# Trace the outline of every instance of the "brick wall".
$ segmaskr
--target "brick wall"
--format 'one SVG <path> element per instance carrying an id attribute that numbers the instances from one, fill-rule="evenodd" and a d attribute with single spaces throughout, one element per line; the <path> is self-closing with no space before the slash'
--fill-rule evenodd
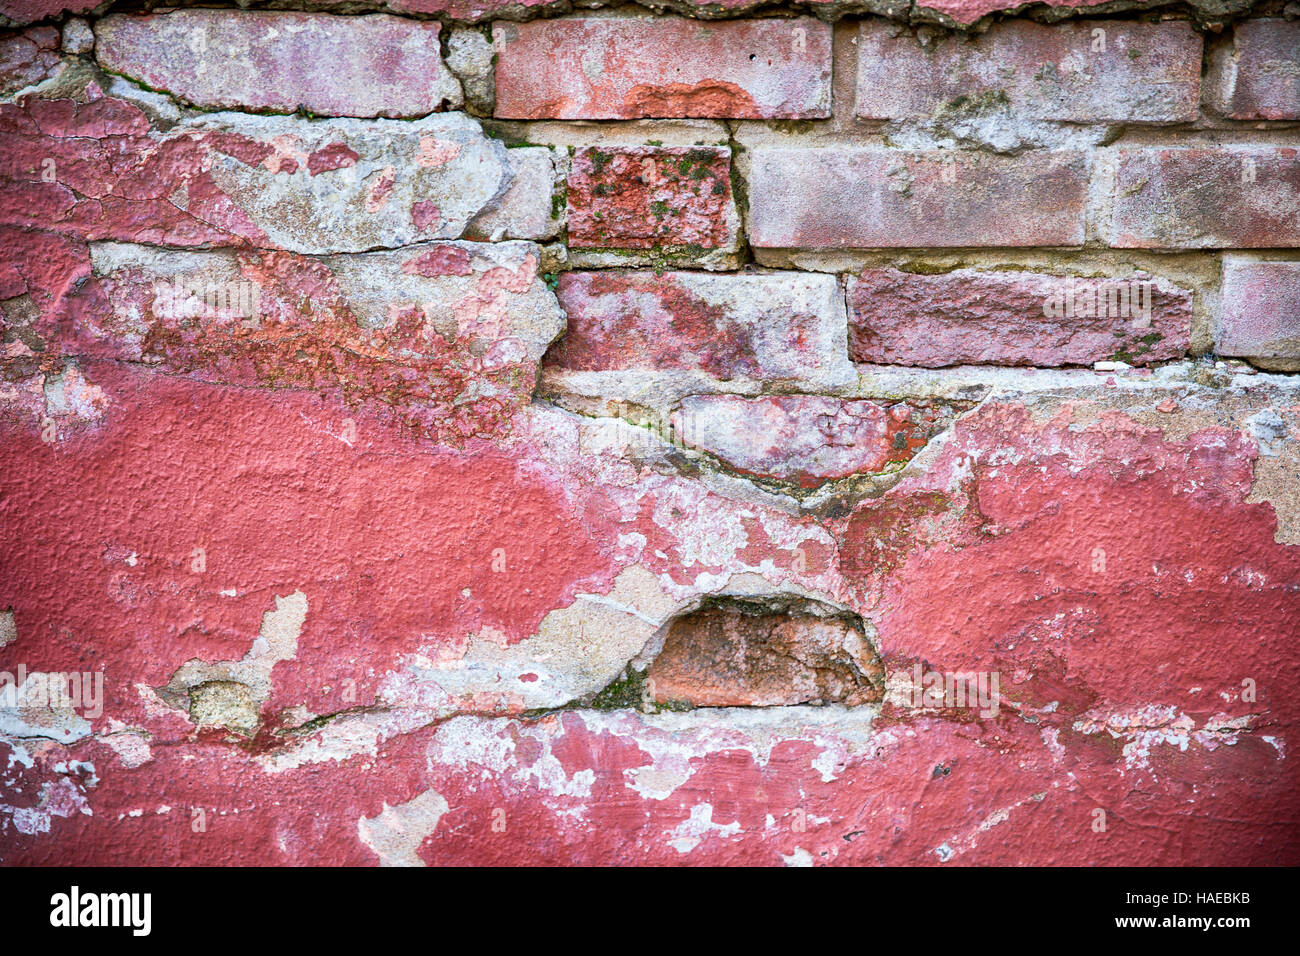
<path id="1" fill-rule="evenodd" d="M 75 0 L 0 0 L 0 757 L 0 862 L 1179 864 L 1298 863 L 1300 521 L 1300 24 L 1294 3 L 1039 4 L 1019 18 L 1003 0 L 675 4 L 574 10 L 564 2 L 442 0 L 132 11 Z"/>

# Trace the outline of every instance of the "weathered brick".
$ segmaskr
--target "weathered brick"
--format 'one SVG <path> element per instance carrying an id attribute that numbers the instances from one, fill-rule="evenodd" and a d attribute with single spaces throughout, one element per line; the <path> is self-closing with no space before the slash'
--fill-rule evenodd
<path id="1" fill-rule="evenodd" d="M 802 384 L 811 387 L 841 385 L 854 379 L 847 357 L 845 321 L 839 287 L 833 276 L 795 273 L 721 275 L 692 272 L 613 271 L 569 272 L 560 277 L 557 293 L 569 320 L 566 335 L 548 354 L 546 363 L 557 369 L 574 372 L 698 371 L 718 380 L 748 380 Z"/>
<path id="2" fill-rule="evenodd" d="M 917 119 L 967 111 L 1003 108 L 1017 117 L 1083 122 L 1190 121 L 1198 114 L 1202 39 L 1184 22 L 1091 21 L 1048 26 L 1022 20 L 1002 22 L 971 41 L 950 35 L 924 47 L 911 32 L 893 36 L 897 28 L 879 20 L 865 22 L 859 27 L 856 114 L 870 119 Z"/>
<path id="3" fill-rule="evenodd" d="M 1300 246 L 1300 149 L 1293 147 L 1251 146 L 1199 146 L 1169 148 L 1139 147 L 1118 149 L 1109 236 L 1111 245 L 1129 248 L 1250 248 Z"/>
<path id="4" fill-rule="evenodd" d="M 42 81 L 54 73 L 59 63 L 59 32 L 55 27 L 41 26 L 5 36 L 0 37 L 0 96 Z"/>
<path id="5" fill-rule="evenodd" d="M 496 116 L 514 119 L 624 119 L 648 117 L 777 118 L 796 119 L 830 115 L 831 32 L 828 24 L 810 18 L 701 22 L 675 17 L 577 18 L 516 23 L 497 22 L 493 28 L 498 59 L 496 67 Z"/>
<path id="6" fill-rule="evenodd" d="M 528 243 L 435 243 L 400 250 L 315 258 L 280 252 L 220 251 L 185 252 L 114 243 L 97 244 L 92 251 L 93 276 L 79 291 L 57 333 L 66 351 L 144 364 L 214 382 L 302 389 L 334 395 L 348 405 L 377 407 L 410 429 L 443 442 L 456 442 L 472 434 L 499 431 L 516 408 L 529 402 L 540 357 L 563 326 L 556 303 L 538 275 L 539 250 Z"/>
<path id="7" fill-rule="evenodd" d="M 858 621 L 790 607 L 772 608 L 760 602 L 731 601 L 707 606 L 673 620 L 667 629 L 662 650 L 645 673 L 656 703 L 699 707 L 772 706 L 832 702 L 852 705 L 877 701 L 883 696 L 884 668 Z"/>
<path id="8" fill-rule="evenodd" d="M 1222 309 L 1216 337 L 1216 351 L 1225 355 L 1258 358 L 1300 359 L 1300 262 L 1262 262 L 1236 256 L 1225 257 L 1223 268 Z"/>
<path id="9" fill-rule="evenodd" d="M 1215 51 L 1208 87 L 1212 104 L 1218 111 L 1231 118 L 1249 120 L 1300 120 L 1300 22 L 1275 19 L 1258 19 L 1239 22 L 1234 28 L 1231 43 L 1219 46 Z"/>
<path id="10" fill-rule="evenodd" d="M 293 113 L 300 109 L 327 116 L 374 117 L 415 117 L 462 104 L 461 86 L 442 62 L 438 23 L 380 15 L 341 17 L 324 14 L 195 9 L 148 15 L 111 15 L 96 23 L 96 57 L 103 66 L 204 108 L 233 108 Z"/>
<path id="11" fill-rule="evenodd" d="M 751 398 L 727 395 L 701 395 L 684 398 L 673 426 L 686 444 L 717 457 L 738 472 L 812 488 L 829 481 L 861 473 L 878 473 L 910 459 L 948 419 L 942 408 L 922 402 L 883 402 L 796 395 Z"/>
<path id="12" fill-rule="evenodd" d="M 1021 7 L 1019 0 L 917 0 L 912 9 L 918 18 L 930 21 L 954 22 L 961 25 L 970 25 L 992 14 Z M 1048 8 L 1076 8 L 1083 9 L 1104 4 L 1109 0 L 1045 0 L 1044 6 Z M 1194 6 L 1199 0 L 1191 0 Z"/>
<path id="13" fill-rule="evenodd" d="M 1139 364 L 1179 357 L 1189 348 L 1192 294 L 1145 275 L 1121 279 L 1088 279 L 1022 272 L 982 272 L 965 269 L 938 275 L 923 275 L 884 268 L 866 270 L 848 282 L 851 357 L 858 362 L 933 367 L 968 364 L 1059 366 L 1116 359 Z"/>
<path id="14" fill-rule="evenodd" d="M 573 248 L 611 248 L 634 249 L 672 248 L 733 249 L 738 237 L 739 220 L 732 197 L 730 177 L 730 149 L 723 147 L 644 147 L 579 148 L 574 154 L 567 189 L 569 240 Z"/>
<path id="15" fill-rule="evenodd" d="M 1032 152 L 1013 157 L 950 151 L 905 152 L 871 147 L 760 147 L 753 150 L 749 189 L 752 245 L 773 248 L 833 248 L 1075 245 L 1083 243 L 1088 163 L 1078 152 Z"/>
<path id="16" fill-rule="evenodd" d="M 131 102 L 101 95 L 89 101 L 26 99 L 22 105 L 0 105 L 0 223 L 55 231 L 90 240 L 108 239 L 183 246 L 251 244 L 308 253 L 349 252 L 460 236 L 469 220 L 494 203 L 511 182 L 511 165 L 503 144 L 485 137 L 478 124 L 459 113 L 437 114 L 415 121 L 340 119 L 310 121 L 297 117 L 217 113 L 184 120 L 164 132 L 152 129 L 146 114 Z"/>

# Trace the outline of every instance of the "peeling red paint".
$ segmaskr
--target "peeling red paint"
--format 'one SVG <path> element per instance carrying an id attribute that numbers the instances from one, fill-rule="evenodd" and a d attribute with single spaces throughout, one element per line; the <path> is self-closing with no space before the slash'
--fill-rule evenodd
<path id="1" fill-rule="evenodd" d="M 314 176 L 325 171 L 353 166 L 359 158 L 359 154 L 342 142 L 332 144 L 310 154 L 307 162 L 310 173 Z"/>
<path id="2" fill-rule="evenodd" d="M 1300 674 L 1300 664 L 1289 658 L 1286 622 L 1300 616 L 1300 554 L 1273 541 L 1277 521 L 1269 505 L 1246 503 L 1256 451 L 1253 441 L 1223 429 L 1207 429 L 1174 442 L 1113 412 L 1080 429 L 1067 407 L 1051 422 L 1034 424 L 1023 407 L 995 404 L 962 422 L 925 479 L 903 482 L 880 502 L 866 502 L 848 521 L 843 558 L 847 572 L 866 590 L 879 580 L 878 621 L 880 647 L 896 663 L 920 659 L 937 668 L 956 671 L 997 669 L 1016 678 L 1010 697 L 1033 709 L 1060 703 L 1047 723 L 1072 720 L 1101 701 L 1118 710 L 1167 705 L 1201 718 L 1217 713 L 1291 724 L 1295 704 L 1282 689 Z M 1243 679 L 1272 688 L 1256 707 L 1241 701 Z M 957 489 L 942 489 L 946 475 L 965 474 Z M 986 596 L 976 608 L 960 596 L 973 592 Z"/>
<path id="3" fill-rule="evenodd" d="M 1179 865 L 1300 863 L 1300 779 L 1294 759 L 1300 673 L 1300 399 L 1289 368 L 1295 150 L 1286 132 L 1257 127 L 1242 145 L 1232 115 L 1287 116 L 1289 85 L 1271 71 L 1294 31 L 1267 17 L 1210 42 L 1208 120 L 1229 145 L 1179 145 L 1180 128 L 1148 128 L 1139 145 L 1111 148 L 1108 124 L 1196 119 L 1203 37 L 1180 20 L 1001 24 L 967 45 L 858 31 L 855 114 L 889 124 L 876 146 L 847 146 L 799 124 L 482 124 L 483 113 L 560 120 L 662 116 L 792 120 L 831 117 L 831 25 L 800 15 L 706 23 L 677 16 L 572 16 L 516 23 L 550 4 L 410 0 L 429 20 L 229 9 L 67 19 L 0 38 L 0 279 L 0 864 L 596 864 Z M 1062 280 L 1096 290 L 1118 275 L 1155 283 L 1151 315 L 1051 312 Z M 930 60 L 941 46 L 952 62 L 1013 61 L 1057 71 L 1040 86 L 989 82 L 958 104 Z M 249 39 L 300 26 L 295 42 L 245 46 L 224 78 L 167 37 L 186 24 Z M 885 39 L 920 85 L 880 93 Z M 909 20 L 981 19 L 993 6 L 908 8 Z M 0 1 L 4 21 L 60 14 L 45 4 Z M 1063 62 L 1095 37 L 1110 32 L 1083 75 Z M 49 700 L 74 674 L 102 700 Z M 1122 254 L 1095 241 L 1184 250 L 1178 257 Z M 314 35 L 347 55 L 306 64 Z M 701 15 L 749 13 L 756 0 L 724 0 Z M 357 62 L 393 83 L 342 83 Z M 493 17 L 494 61 L 483 32 L 453 22 Z M 1134 78 L 1164 76 L 1170 89 L 1134 90 Z M 1187 249 L 1262 248 L 1219 258 Z M 418 49 L 357 40 L 414 37 Z"/>
<path id="4" fill-rule="evenodd" d="M 65 448 L 44 443 L 33 432 L 6 430 L 14 466 L 3 474 L 3 604 L 14 607 L 28 667 L 67 671 L 88 660 L 107 668 L 107 711 L 140 727 L 155 725 L 134 685 L 161 686 L 180 665 L 191 659 L 237 660 L 246 653 L 273 595 L 302 587 L 310 605 L 297 660 L 276 665 L 274 708 L 303 704 L 320 714 L 346 709 L 340 680 L 354 679 L 358 704 L 373 700 L 374 686 L 418 638 L 437 645 L 489 626 L 519 641 L 582 580 L 605 569 L 591 520 L 570 514 L 553 480 L 483 448 L 462 453 L 419 451 L 365 411 L 350 412 L 304 394 L 218 388 L 101 364 L 88 372 L 114 399 L 105 427 Z M 505 548 L 504 572 L 491 572 L 496 548 Z M 192 571 L 196 549 L 203 549 L 203 573 Z M 350 447 L 343 439 L 350 415 L 356 437 Z M 129 463 L 142 454 L 150 465 L 142 469 Z"/>

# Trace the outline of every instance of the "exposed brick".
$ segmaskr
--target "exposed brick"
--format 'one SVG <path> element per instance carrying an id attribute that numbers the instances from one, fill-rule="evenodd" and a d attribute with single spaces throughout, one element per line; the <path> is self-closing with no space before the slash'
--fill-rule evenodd
<path id="1" fill-rule="evenodd" d="M 782 381 L 822 387 L 852 380 L 839 287 L 833 276 L 792 273 L 721 275 L 690 272 L 611 271 L 569 272 L 560 277 L 557 293 L 568 318 L 568 332 L 546 357 L 549 365 L 572 372 L 698 371 L 720 380 Z"/>
<path id="2" fill-rule="evenodd" d="M 311 121 L 296 117 L 227 113 L 198 115 L 160 132 L 134 103 L 101 94 L 91 101 L 25 99 L 21 105 L 0 103 L 0 223 L 60 232 L 83 239 L 129 241 L 182 246 L 251 244 L 308 253 L 350 252 L 460 236 L 469 220 L 492 204 L 512 180 L 505 146 L 484 136 L 479 124 L 458 113 L 436 114 L 414 121 L 339 119 Z"/>
<path id="3" fill-rule="evenodd" d="M 1279 120 L 1300 119 L 1300 22 L 1275 19 L 1259 19 L 1240 22 L 1234 28 L 1231 42 L 1216 49 L 1209 84 L 1212 104 L 1219 112 L 1234 119 Z"/>
<path id="4" fill-rule="evenodd" d="M 28 670 L 0 700 L 0 857 L 5 865 L 201 864 L 1220 865 L 1300 862 L 1300 774 L 1293 753 L 1300 695 L 1276 692 L 1300 675 L 1300 375 L 1249 375 L 1239 361 L 1092 372 L 1096 358 L 1146 363 L 1212 347 L 1272 371 L 1300 371 L 1300 249 L 1104 249 L 1121 208 L 1157 241 L 1287 237 L 1297 184 L 1267 162 L 1226 177 L 1214 157 L 1300 148 L 1297 130 L 1217 112 L 1206 86 L 1207 119 L 1106 141 L 1108 121 L 1048 119 L 1048 110 L 1114 104 L 1139 122 L 1164 123 L 1186 89 L 1157 82 L 1179 58 L 1128 58 L 1109 26 L 1090 89 L 1078 82 L 1072 51 L 1041 57 L 1042 88 L 1017 67 L 1034 41 L 1005 48 L 1005 83 L 979 71 L 1005 36 L 1056 37 L 1098 28 L 1005 25 L 1017 3 L 1039 22 L 1069 20 L 1087 0 L 853 0 L 641 0 L 587 15 L 619 22 L 645 6 L 693 12 L 690 31 L 789 30 L 791 10 L 812 11 L 853 42 L 862 16 L 992 27 L 963 45 L 932 28 L 936 61 L 958 47 L 966 84 L 925 115 L 859 123 L 853 112 L 855 44 L 843 42 L 832 121 L 674 119 L 479 123 L 456 111 L 406 120 L 201 110 L 94 65 L 91 27 L 60 11 L 82 0 L 0 0 L 0 8 L 62 27 L 63 57 L 43 39 L 16 54 L 15 95 L 0 94 L 0 671 Z M 202 16 L 237 21 L 245 8 L 410 13 L 404 32 L 438 34 L 475 115 L 492 113 L 493 41 L 469 20 L 569 16 L 575 0 L 243 0 Z M 1193 177 L 1116 179 L 1121 150 L 1203 149 Z M 1125 36 L 1190 32 L 1132 8 L 1155 0 L 1097 0 Z M 98 703 L 33 699 L 71 668 L 104 678 Z M 1247 0 L 1181 0 L 1172 15 L 1202 32 Z M 751 196 L 757 232 L 777 224 L 808 247 L 747 248 Z M 650 42 L 634 59 L 669 77 L 654 102 L 672 101 L 674 61 Z M 893 55 L 890 96 L 927 88 Z M 379 66 L 350 97 L 387 106 Z M 97 12 L 176 8 L 196 4 L 97 1 Z M 267 97 L 323 74 L 312 60 Z M 1071 244 L 1026 251 L 998 247 L 1065 237 Z M 765 163 L 778 145 L 808 170 Z M 648 31 L 682 21 L 641 12 Z"/>
<path id="5" fill-rule="evenodd" d="M 1126 148 L 1118 151 L 1109 243 L 1129 248 L 1248 248 L 1300 246 L 1300 149 L 1292 147 L 1247 146 L 1169 148 Z"/>
<path id="6" fill-rule="evenodd" d="M 750 180 L 751 244 L 762 248 L 830 248 L 1078 245 L 1084 240 L 1084 212 L 1089 168 L 1084 156 L 1076 152 L 1033 152 L 1014 157 L 951 151 L 906 152 L 868 147 L 757 147 L 753 152 Z"/>
<path id="7" fill-rule="evenodd" d="M 850 354 L 855 361 L 928 367 L 971 364 L 1058 366 L 1119 359 L 1135 365 L 1178 357 L 1189 348 L 1192 294 L 1142 274 L 1126 279 L 1087 279 L 1021 272 L 982 272 L 965 269 L 938 275 L 921 275 L 883 268 L 869 269 L 849 280 Z"/>
<path id="8" fill-rule="evenodd" d="M 53 74 L 59 62 L 59 32 L 55 27 L 42 26 L 31 28 L 25 31 L 0 37 L 0 96 L 40 82 Z"/>
<path id="9" fill-rule="evenodd" d="M 732 248 L 736 242 L 740 222 L 732 198 L 730 178 L 730 150 L 725 147 L 583 147 L 574 152 L 567 192 L 570 245 L 576 248 L 616 248 L 635 249 L 699 247 L 705 249 Z"/>
<path id="10" fill-rule="evenodd" d="M 662 650 L 647 671 L 647 682 L 657 703 L 700 707 L 767 706 L 838 702 L 854 705 L 881 699 L 885 669 L 858 624 L 846 618 L 815 613 L 797 608 L 774 608 L 758 603 L 726 600 L 679 617 L 669 624 Z"/>
<path id="11" fill-rule="evenodd" d="M 413 117 L 462 104 L 461 87 L 442 61 L 438 23 L 380 15 L 340 17 L 325 14 L 195 9 L 148 15 L 109 16 L 96 23 L 96 57 L 103 66 L 204 108 L 237 108 L 291 113 L 299 109 L 327 116 L 376 117 Z"/>
<path id="12" fill-rule="evenodd" d="M 1001 108 L 1025 118 L 1087 122 L 1126 121 L 1189 121 L 1198 116 L 1202 39 L 1184 22 L 1091 21 L 1048 26 L 1022 20 L 1003 22 L 971 41 L 948 35 L 924 47 L 911 32 L 892 36 L 897 28 L 879 20 L 864 22 L 859 28 L 856 114 L 871 119 L 915 119 Z"/>
<path id="13" fill-rule="evenodd" d="M 578 18 L 515 23 L 497 22 L 493 28 L 496 49 L 497 117 L 516 119 L 624 119 L 648 117 L 779 118 L 794 119 L 830 115 L 831 37 L 830 25 L 810 18 L 703 22 L 674 17 Z"/>
<path id="14" fill-rule="evenodd" d="M 99 6 L 102 0 L 0 0 L 0 18 L 6 18 L 18 24 L 26 24 L 49 17 L 57 16 L 63 12 L 82 13 Z"/>
<path id="15" fill-rule="evenodd" d="M 827 481 L 862 473 L 877 473 L 910 459 L 940 427 L 944 410 L 926 403 L 843 400 L 816 396 L 798 395 L 751 398 L 726 395 L 703 395 L 684 398 L 674 426 L 686 444 L 717 457 L 739 472 L 813 488 Z"/>
<path id="16" fill-rule="evenodd" d="M 304 389 L 336 396 L 348 405 L 377 407 L 418 433 L 446 442 L 501 429 L 514 410 L 529 401 L 540 357 L 563 326 L 556 304 L 537 274 L 539 251 L 529 243 L 429 243 L 400 250 L 318 258 L 272 252 L 178 252 L 131 245 L 98 244 L 92 253 L 95 276 L 80 289 L 58 331 L 69 352 L 143 363 L 171 372 L 235 385 Z"/>
<path id="17" fill-rule="evenodd" d="M 1216 351 L 1225 355 L 1258 358 L 1300 359 L 1300 262 L 1260 262 L 1233 256 L 1225 257 L 1223 269 L 1222 310 L 1216 337 Z"/>

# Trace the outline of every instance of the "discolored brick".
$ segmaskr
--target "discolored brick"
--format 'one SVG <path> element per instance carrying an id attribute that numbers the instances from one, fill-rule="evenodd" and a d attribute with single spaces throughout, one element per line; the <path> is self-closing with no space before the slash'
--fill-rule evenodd
<path id="1" fill-rule="evenodd" d="M 829 24 L 809 18 L 719 21 L 707 23 L 675 17 L 579 17 L 519 23 L 495 22 L 497 117 L 515 119 L 629 119 L 643 117 L 767 118 L 796 119 L 829 116 L 830 103 L 831 49 Z"/>
<path id="2" fill-rule="evenodd" d="M 645 147 L 580 148 L 574 153 L 567 192 L 569 242 L 573 248 L 608 248 L 641 249 L 670 248 L 733 249 L 738 239 L 739 221 L 732 195 L 730 177 L 730 149 L 723 147 Z"/>
<path id="3" fill-rule="evenodd" d="M 869 147 L 763 147 L 753 149 L 749 188 L 751 244 L 759 247 L 821 249 L 829 248 L 1005 246 L 1061 246 L 1082 244 L 1088 176 L 1087 158 L 1078 152 L 1033 152 L 1013 157 L 950 151 L 907 152 Z"/>

